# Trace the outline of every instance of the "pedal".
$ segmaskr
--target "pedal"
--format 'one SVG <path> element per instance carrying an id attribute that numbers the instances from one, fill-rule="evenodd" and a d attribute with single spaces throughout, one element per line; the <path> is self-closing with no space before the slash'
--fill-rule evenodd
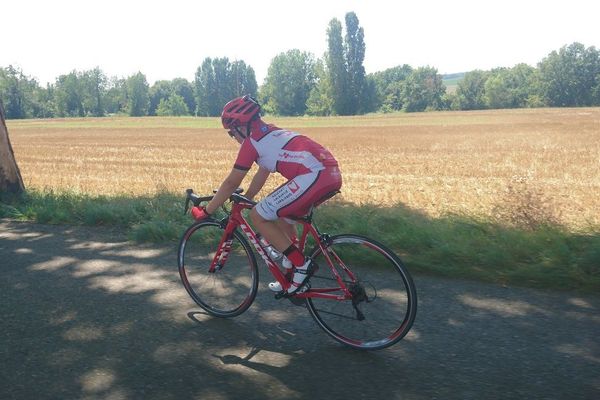
<path id="1" fill-rule="evenodd" d="M 285 291 L 281 291 L 277 293 L 274 296 L 275 299 L 278 300 L 282 298 L 283 298 L 287 297 L 287 293 Z"/>
<path id="2" fill-rule="evenodd" d="M 294 305 L 300 306 L 305 304 L 306 299 L 304 298 L 297 298 L 296 295 L 299 294 L 304 293 L 310 290 L 310 282 L 306 282 L 306 284 L 300 290 L 295 293 L 291 295 L 284 291 L 279 292 L 274 295 L 274 298 L 277 300 L 284 298 L 286 298 L 290 300 Z"/>

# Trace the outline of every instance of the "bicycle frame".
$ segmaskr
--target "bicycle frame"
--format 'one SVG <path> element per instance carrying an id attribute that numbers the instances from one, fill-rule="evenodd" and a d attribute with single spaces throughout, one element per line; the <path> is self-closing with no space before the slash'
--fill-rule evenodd
<path id="1" fill-rule="evenodd" d="M 241 201 L 232 203 L 232 209 L 224 229 L 225 231 L 220 241 L 217 251 L 209 268 L 211 273 L 223 268 L 229 254 L 233 240 L 233 233 L 239 226 L 243 232 L 267 266 L 274 278 L 280 283 L 283 290 L 287 291 L 291 284 L 285 277 L 278 266 L 264 250 L 260 244 L 257 235 L 242 214 L 242 210 L 252 208 L 254 204 Z M 322 288 L 315 288 L 295 295 L 296 298 L 321 298 L 335 300 L 345 300 L 352 299 L 352 295 L 337 269 L 332 259 L 333 258 L 344 272 L 352 281 L 356 283 L 356 278 L 334 251 L 323 246 L 323 240 L 328 235 L 321 235 L 311 222 L 301 219 L 297 221 L 302 225 L 299 243 L 299 249 L 304 253 L 306 243 L 309 235 L 313 237 L 320 249 L 338 284 L 338 287 Z M 342 294 L 334 294 L 340 290 Z"/>

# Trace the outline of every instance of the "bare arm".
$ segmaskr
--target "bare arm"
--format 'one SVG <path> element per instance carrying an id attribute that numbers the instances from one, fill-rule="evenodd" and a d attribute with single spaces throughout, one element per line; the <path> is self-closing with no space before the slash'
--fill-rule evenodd
<path id="1" fill-rule="evenodd" d="M 264 185 L 270 174 L 269 170 L 262 167 L 258 167 L 260 168 L 254 176 L 248 189 L 245 195 L 248 199 L 253 199 L 256 194 L 261 190 Z"/>
<path id="2" fill-rule="evenodd" d="M 225 179 L 218 190 L 214 197 L 207 205 L 205 209 L 207 213 L 212 214 L 223 204 L 240 185 L 245 176 L 248 171 L 239 170 L 234 168 Z"/>

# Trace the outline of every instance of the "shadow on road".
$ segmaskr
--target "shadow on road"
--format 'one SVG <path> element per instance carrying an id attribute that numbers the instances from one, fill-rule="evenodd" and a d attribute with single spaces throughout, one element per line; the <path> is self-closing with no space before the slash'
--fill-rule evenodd
<path id="1" fill-rule="evenodd" d="M 260 267 L 261 281 L 257 300 L 246 313 L 234 319 L 223 320 L 210 317 L 194 305 L 179 282 L 176 266 L 176 244 L 161 247 L 128 243 L 118 232 L 80 227 L 46 226 L 0 220 L 0 317 L 3 325 L 0 334 L 0 399 L 136 399 L 339 398 L 343 397 L 416 399 L 449 398 L 561 398 L 594 399 L 600 397 L 600 298 L 497 286 L 471 282 L 443 280 L 419 276 L 415 279 L 420 297 L 419 312 L 412 332 L 396 346 L 380 352 L 360 352 L 344 347 L 329 339 L 312 320 L 307 311 L 286 301 L 278 302 L 268 293 L 266 268 Z"/>

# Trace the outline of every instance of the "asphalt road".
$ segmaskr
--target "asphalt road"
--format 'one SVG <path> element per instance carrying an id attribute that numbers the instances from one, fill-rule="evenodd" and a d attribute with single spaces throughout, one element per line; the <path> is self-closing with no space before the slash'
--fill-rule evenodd
<path id="1" fill-rule="evenodd" d="M 361 352 L 346 348 L 329 338 L 312 320 L 307 310 L 283 300 L 275 301 L 266 288 L 267 272 L 263 267 L 259 292 L 254 305 L 244 314 L 228 321 L 209 317 L 190 300 L 179 282 L 176 266 L 176 245 L 140 245 L 127 241 L 119 232 L 96 228 L 36 225 L 0 219 L 0 399 L 341 399 L 600 399 L 600 296 L 537 290 L 414 276 L 419 295 L 419 310 L 412 331 L 394 347 L 376 352 Z"/>

